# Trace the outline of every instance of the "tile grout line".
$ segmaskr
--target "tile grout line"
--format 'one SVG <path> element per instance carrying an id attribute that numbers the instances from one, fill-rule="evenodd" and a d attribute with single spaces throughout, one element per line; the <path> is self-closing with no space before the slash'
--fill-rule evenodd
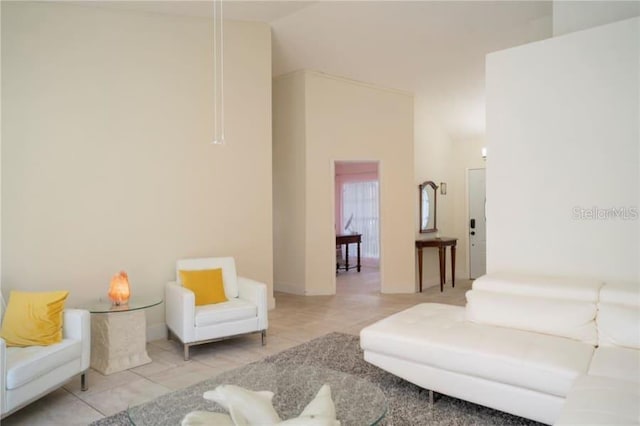
<path id="1" fill-rule="evenodd" d="M 106 417 L 106 414 L 96 407 L 92 405 L 88 402 L 84 400 L 77 395 L 67 389 L 63 387 L 61 388 L 71 395 L 79 401 L 90 408 L 97 412 L 104 417 Z"/>

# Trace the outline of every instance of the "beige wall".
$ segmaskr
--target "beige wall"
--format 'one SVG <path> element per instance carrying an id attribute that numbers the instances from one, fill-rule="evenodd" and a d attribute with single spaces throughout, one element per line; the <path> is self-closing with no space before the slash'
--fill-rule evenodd
<path id="1" fill-rule="evenodd" d="M 2 160 L 1 156 L 2 150 L 2 101 L 2 67 L 0 66 L 0 277 L 1 279 L 2 274 L 2 243 L 1 245 L 2 237 L 2 199 L 1 195 L 2 189 Z M 0 2 L 0 31 L 1 33 L 2 19 L 2 8 Z M 1 40 L 2 38 L 0 33 L 0 65 L 1 65 L 2 60 L 1 59 L 2 51 Z M 3 312 L 3 308 L 0 300 L 0 318 L 2 318 Z M 3 299 L 1 291 L 2 289 L 2 282 L 0 278 L 0 295 L 0 299 Z"/>
<path id="2" fill-rule="evenodd" d="M 407 93 L 385 89 L 312 71 L 303 71 L 279 78 L 274 87 L 276 91 L 283 90 L 280 82 L 293 85 L 297 78 L 304 78 L 305 125 L 305 191 L 304 294 L 331 294 L 335 292 L 334 161 L 379 161 L 381 193 L 381 291 L 387 293 L 409 293 L 415 291 L 413 236 L 414 199 L 413 174 L 413 97 Z M 276 277 L 280 276 L 279 269 L 287 266 L 276 264 Z M 277 278 L 275 288 L 281 288 Z M 274 134 L 278 135 L 280 131 L 276 128 Z M 277 93 L 273 99 L 280 99 Z M 274 159 L 274 165 L 281 160 Z"/>
<path id="3" fill-rule="evenodd" d="M 2 287 L 5 294 L 9 289 L 36 290 L 70 289 L 69 305 L 81 305 L 105 296 L 110 276 L 121 269 L 128 271 L 135 296 L 163 297 L 163 284 L 174 277 L 174 261 L 181 257 L 235 255 L 240 274 L 268 283 L 270 294 L 272 285 L 271 45 L 269 28 L 266 24 L 231 22 L 225 23 L 226 146 L 212 146 L 212 21 L 203 19 L 109 10 L 63 3 L 2 3 L 2 229 Z M 148 311 L 149 324 L 161 333 L 164 308 L 160 307 Z"/>
<path id="4" fill-rule="evenodd" d="M 453 202 L 454 221 L 453 226 L 453 236 L 458 237 L 456 268 L 456 277 L 469 278 L 469 230 L 468 226 L 469 214 L 468 195 L 468 171 L 471 169 L 481 169 L 486 167 L 486 161 L 482 159 L 481 150 L 486 144 L 484 136 L 468 138 L 453 141 L 453 150 L 454 160 L 452 166 L 452 170 L 451 183 L 448 189 L 448 194 Z"/>
<path id="5" fill-rule="evenodd" d="M 415 290 L 413 267 L 414 250 L 412 217 L 414 204 L 413 173 L 411 166 L 413 159 L 413 97 L 406 93 L 372 86 L 315 72 L 306 72 L 307 154 L 306 230 L 307 240 L 306 286 L 308 294 L 329 294 L 336 291 L 327 284 L 335 282 L 334 175 L 333 161 L 379 161 L 380 199 L 381 273 L 381 292 L 386 293 L 409 293 Z"/>
<path id="6" fill-rule="evenodd" d="M 456 279 L 468 279 L 468 248 L 469 242 L 468 225 L 468 201 L 467 174 L 469 169 L 485 168 L 486 164 L 481 155 L 481 148 L 486 146 L 484 135 L 459 139 L 452 138 L 442 127 L 437 117 L 437 113 L 429 109 L 424 98 L 417 97 L 416 101 L 415 178 L 416 196 L 415 229 L 416 237 L 426 239 L 438 236 L 457 238 L 456 269 Z M 434 234 L 420 234 L 418 224 L 418 185 L 427 180 L 433 180 L 438 186 L 443 182 L 447 182 L 447 194 L 443 195 L 437 190 L 437 222 L 438 232 Z M 423 287 L 439 285 L 439 274 L 438 251 L 434 249 L 423 249 Z M 451 252 L 447 250 L 446 276 L 449 287 L 451 280 Z"/>
<path id="7" fill-rule="evenodd" d="M 274 281 L 276 290 L 296 294 L 305 294 L 305 181 L 305 106 L 304 73 L 294 73 L 273 80 L 273 200 L 274 207 L 273 218 L 274 242 Z"/>
<path id="8" fill-rule="evenodd" d="M 415 238 L 426 239 L 437 237 L 457 237 L 454 233 L 454 205 L 452 195 L 459 191 L 451 184 L 454 173 L 454 161 L 453 140 L 442 127 L 435 112 L 430 110 L 424 98 L 417 97 L 415 105 L 415 169 L 413 202 L 414 206 L 413 215 L 414 219 L 412 224 Z M 439 186 L 441 182 L 446 182 L 448 187 L 447 195 L 440 195 L 440 189 L 437 190 L 437 210 L 436 214 L 438 233 L 419 234 L 419 197 L 418 186 L 425 181 L 432 181 Z M 432 286 L 439 285 L 438 249 L 423 249 L 423 288 Z M 450 266 L 451 258 L 447 249 L 447 281 L 451 281 Z M 418 278 L 417 258 L 414 264 L 414 274 Z M 456 265 L 458 267 L 459 261 L 457 256 Z"/>

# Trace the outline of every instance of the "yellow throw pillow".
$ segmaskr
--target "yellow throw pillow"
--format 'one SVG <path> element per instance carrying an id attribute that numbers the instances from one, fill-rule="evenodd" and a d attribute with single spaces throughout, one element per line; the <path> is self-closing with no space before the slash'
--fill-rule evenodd
<path id="1" fill-rule="evenodd" d="M 62 338 L 62 331 L 64 304 L 69 293 L 68 291 L 42 292 L 27 292 L 11 291 L 1 330 L 0 335 L 6 342 L 7 346 L 23 347 L 28 346 L 45 346 L 60 342 Z"/>
<path id="2" fill-rule="evenodd" d="M 198 306 L 225 302 L 228 300 L 225 293 L 223 283 L 222 268 L 217 269 L 203 270 L 179 270 L 182 286 L 192 291 L 195 295 L 195 305 Z"/>

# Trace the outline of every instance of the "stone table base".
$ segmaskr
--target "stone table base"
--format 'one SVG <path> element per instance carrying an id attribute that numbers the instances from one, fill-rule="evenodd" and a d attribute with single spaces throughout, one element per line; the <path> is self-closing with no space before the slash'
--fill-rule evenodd
<path id="1" fill-rule="evenodd" d="M 152 362 L 146 351 L 146 322 L 144 310 L 134 310 L 136 311 L 124 312 L 92 314 L 91 329 L 91 367 L 105 375 L 121 371 Z"/>

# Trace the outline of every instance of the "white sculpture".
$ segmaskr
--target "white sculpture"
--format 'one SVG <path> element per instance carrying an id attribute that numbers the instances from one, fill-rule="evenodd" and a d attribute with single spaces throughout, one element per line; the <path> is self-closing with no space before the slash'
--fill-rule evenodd
<path id="1" fill-rule="evenodd" d="M 251 391 L 235 385 L 220 385 L 215 390 L 205 392 L 203 397 L 219 404 L 229 411 L 229 415 L 225 414 L 202 411 L 195 411 L 186 415 L 180 425 L 185 426 L 268 426 L 272 425 L 295 426 L 339 426 L 340 422 L 336 418 L 335 407 L 331 397 L 331 391 L 329 385 L 325 384 L 320 389 L 313 400 L 306 406 L 299 417 L 282 421 L 276 412 L 272 404 L 273 392 L 265 391 Z"/>
<path id="2" fill-rule="evenodd" d="M 229 412 L 235 425 L 249 426 L 254 424 L 271 425 L 281 422 L 280 418 L 276 412 L 272 404 L 273 392 L 265 391 L 251 391 L 241 387 L 233 385 L 220 385 L 215 390 L 205 392 L 203 396 L 206 399 L 211 400 L 219 404 Z"/>

